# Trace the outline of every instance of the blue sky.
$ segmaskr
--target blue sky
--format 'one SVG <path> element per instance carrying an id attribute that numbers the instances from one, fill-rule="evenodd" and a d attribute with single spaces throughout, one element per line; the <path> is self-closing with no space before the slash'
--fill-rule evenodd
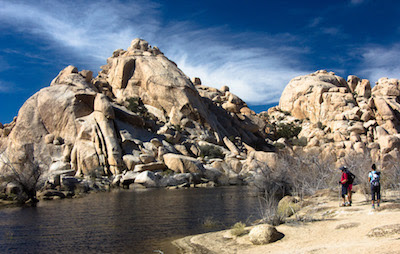
<path id="1" fill-rule="evenodd" d="M 24 102 L 39 89 L 48 86 L 61 69 L 70 64 L 82 69 L 89 69 L 96 73 L 115 49 L 128 47 L 132 39 L 139 37 L 158 47 L 190 77 L 200 77 L 205 85 L 216 87 L 228 85 L 234 93 L 259 110 L 265 105 L 276 104 L 285 86 L 292 78 L 322 69 L 333 71 L 345 78 L 350 74 L 369 79 L 372 84 L 381 77 L 400 78 L 400 22 L 398 17 L 400 12 L 400 1 L 375 0 L 277 1 L 218 1 L 214 0 L 190 1 L 141 1 L 104 0 L 86 1 L 38 0 L 34 1 L 0 0 L 0 123 L 10 122 Z"/>

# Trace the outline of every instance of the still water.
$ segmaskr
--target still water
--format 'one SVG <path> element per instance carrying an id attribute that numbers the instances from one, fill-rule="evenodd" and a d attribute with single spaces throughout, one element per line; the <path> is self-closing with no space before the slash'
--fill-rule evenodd
<path id="1" fill-rule="evenodd" d="M 37 207 L 9 208 L 0 210 L 0 253 L 155 253 L 159 250 L 166 254 L 173 254 L 178 251 L 170 244 L 171 240 L 185 236 L 228 228 L 238 221 L 252 221 L 259 218 L 258 199 L 250 194 L 246 187 L 224 187 L 222 188 L 173 190 L 156 189 L 136 190 L 122 190 L 105 193 L 94 193 L 78 199 L 47 201 L 40 201 Z M 204 222 L 211 219 L 218 226 L 211 228 L 204 226 Z"/>

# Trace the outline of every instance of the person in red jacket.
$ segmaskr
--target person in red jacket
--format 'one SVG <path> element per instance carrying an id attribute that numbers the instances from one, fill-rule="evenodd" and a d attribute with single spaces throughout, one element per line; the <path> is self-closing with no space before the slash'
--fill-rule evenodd
<path id="1" fill-rule="evenodd" d="M 339 169 L 342 171 L 341 178 L 342 179 L 338 182 L 342 185 L 341 193 L 343 200 L 342 206 L 351 206 L 351 194 L 352 184 L 349 184 L 349 177 L 347 169 L 347 167 L 343 166 Z"/>

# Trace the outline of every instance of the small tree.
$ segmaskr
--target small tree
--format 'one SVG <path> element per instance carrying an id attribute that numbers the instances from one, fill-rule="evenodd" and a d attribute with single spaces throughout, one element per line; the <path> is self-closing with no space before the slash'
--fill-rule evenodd
<path id="1" fill-rule="evenodd" d="M 9 182 L 15 183 L 19 186 L 21 190 L 18 196 L 18 202 L 23 203 L 30 200 L 34 206 L 38 201 L 36 197 L 36 194 L 41 182 L 41 178 L 43 174 L 44 170 L 44 165 L 39 164 L 39 162 L 35 160 L 34 153 L 34 148 L 33 144 L 28 144 L 23 146 L 20 152 L 20 156 L 18 156 L 18 160 L 14 161 L 10 161 L 4 150 L 1 154 L 1 158 L 3 174 L 3 179 Z"/>
<path id="2" fill-rule="evenodd" d="M 254 186 L 259 195 L 259 199 L 260 211 L 261 215 L 265 221 L 273 225 L 278 225 L 282 223 L 283 219 L 282 215 L 278 213 L 278 204 L 280 199 L 291 192 L 291 187 L 286 172 L 274 169 L 271 169 L 266 163 L 253 162 L 257 164 L 257 171 L 258 175 L 254 182 Z"/>
<path id="3" fill-rule="evenodd" d="M 382 174 L 382 179 L 381 181 L 384 186 L 389 189 L 396 190 L 400 190 L 400 165 L 395 161 L 390 161 L 387 166 L 385 170 Z"/>

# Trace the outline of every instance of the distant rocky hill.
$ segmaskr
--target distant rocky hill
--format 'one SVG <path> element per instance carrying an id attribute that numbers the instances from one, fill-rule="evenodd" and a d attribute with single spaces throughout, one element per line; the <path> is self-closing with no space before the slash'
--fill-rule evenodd
<path id="1" fill-rule="evenodd" d="M 292 79 L 285 89 L 278 106 L 257 115 L 237 96 L 230 92 L 227 86 L 218 89 L 202 85 L 199 78 L 190 79 L 156 47 L 152 47 L 143 39 L 134 39 L 127 50 L 119 49 L 115 51 L 96 78 L 87 70 L 78 71 L 76 67 L 68 66 L 52 81 L 50 86 L 42 89 L 26 101 L 12 123 L 0 125 L 0 142 L 1 150 L 0 171 L 6 172 L 7 164 L 18 165 L 27 159 L 26 146 L 33 144 L 34 159 L 46 167 L 45 179 L 52 187 L 86 180 L 90 176 L 105 177 L 117 185 L 121 183 L 127 185 L 134 182 L 150 187 L 159 186 L 163 187 L 191 183 L 239 184 L 255 174 L 261 163 L 273 167 L 279 150 L 303 149 L 334 156 L 338 160 L 351 152 L 371 154 L 373 161 L 399 159 L 399 117 L 400 105 L 397 101 L 400 93 L 398 80 L 382 78 L 372 90 L 368 80 L 361 80 L 355 76 L 349 76 L 347 81 L 331 73 L 323 71 Z"/>
<path id="2" fill-rule="evenodd" d="M 312 74 L 295 78 L 290 81 L 283 92 L 278 107 L 271 108 L 268 112 L 271 119 L 278 119 L 282 122 L 295 122 L 302 127 L 298 137 L 306 139 L 305 149 L 313 148 L 324 154 L 333 154 L 338 160 L 348 154 L 357 153 L 369 155 L 373 161 L 383 164 L 399 160 L 399 153 L 400 137 L 399 133 L 400 127 L 399 119 L 400 115 L 400 97 L 399 80 L 395 79 L 381 78 L 372 89 L 369 81 L 352 75 L 348 76 L 347 81 L 331 72 L 318 71 Z"/>

